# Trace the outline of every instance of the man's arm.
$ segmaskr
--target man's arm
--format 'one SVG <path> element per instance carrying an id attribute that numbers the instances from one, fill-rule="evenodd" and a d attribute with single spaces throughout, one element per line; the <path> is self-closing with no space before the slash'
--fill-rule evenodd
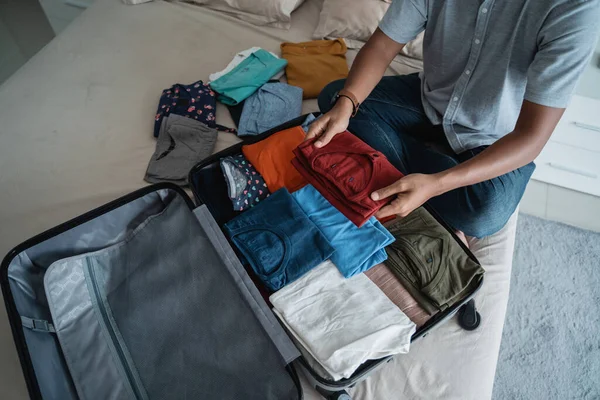
<path id="1" fill-rule="evenodd" d="M 433 175 L 415 174 L 408 175 L 390 187 L 378 190 L 371 195 L 375 199 L 388 197 L 396 193 L 399 197 L 380 210 L 378 216 L 382 217 L 394 214 L 405 216 L 430 198 L 460 187 L 471 185 L 500 176 L 533 161 L 543 148 L 564 112 L 579 77 L 586 66 L 594 48 L 600 25 L 600 0 L 565 2 L 552 9 L 538 35 L 538 50 L 528 70 L 524 102 L 514 131 L 503 137 L 477 156 L 451 169 Z"/>
<path id="2" fill-rule="evenodd" d="M 344 88 L 353 94 L 361 104 L 365 100 L 381 79 L 386 69 L 397 54 L 402 50 L 406 43 L 413 39 L 426 28 L 428 0 L 394 0 L 389 7 L 376 30 L 368 41 L 362 48 L 355 59 L 345 84 Z M 348 99 L 342 96 L 330 111 L 313 123 L 307 135 L 307 139 L 319 137 L 314 146 L 321 147 L 329 143 L 335 135 L 346 130 L 353 110 L 353 103 Z"/>
<path id="3" fill-rule="evenodd" d="M 406 44 L 396 42 L 384 34 L 381 30 L 377 29 L 368 41 L 357 54 L 349 73 L 344 88 L 354 94 L 359 102 L 363 102 L 381 79 L 392 60 L 402 49 Z M 321 147 L 327 144 L 337 134 L 346 130 L 353 110 L 353 103 L 348 99 L 342 96 L 331 110 L 312 124 L 306 138 L 320 137 L 314 146 Z"/>
<path id="4" fill-rule="evenodd" d="M 540 105 L 528 101 L 524 101 L 521 112 L 514 131 L 500 139 L 475 157 L 455 167 L 440 174 L 441 189 L 445 192 L 460 187 L 474 184 L 494 178 L 519 168 L 531 162 L 538 156 L 553 132 L 564 112 L 565 108 L 553 108 Z"/>
<path id="5" fill-rule="evenodd" d="M 436 174 L 427 175 L 423 174 L 414 174 L 408 175 L 395 183 L 372 194 L 372 198 L 376 200 L 397 194 L 397 198 L 388 205 L 382 208 L 376 216 L 380 218 L 396 214 L 404 217 L 431 198 L 460 187 L 471 185 L 494 178 L 519 168 L 533 161 L 539 154 L 549 139 L 564 112 L 565 108 L 552 108 L 536 104 L 528 101 L 524 102 L 514 131 L 503 137 L 473 158 L 454 167 Z"/>

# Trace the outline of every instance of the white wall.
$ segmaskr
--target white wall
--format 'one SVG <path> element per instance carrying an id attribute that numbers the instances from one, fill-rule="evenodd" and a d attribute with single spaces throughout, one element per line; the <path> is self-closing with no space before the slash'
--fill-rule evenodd
<path id="1" fill-rule="evenodd" d="M 41 7 L 40 3 L 36 0 L 1 0 L 0 5 L 0 84 L 10 76 L 55 36 Z"/>
<path id="2" fill-rule="evenodd" d="M 93 0 L 39 0 L 44 11 L 55 33 L 58 34 L 63 30 L 88 7 L 92 4 Z"/>
<path id="3" fill-rule="evenodd" d="M 0 18 L 0 84 L 3 82 L 19 68 L 25 63 L 26 59 L 15 39 L 2 20 Z"/>
<path id="4" fill-rule="evenodd" d="M 593 55 L 589 65 L 582 75 L 581 80 L 578 86 L 576 93 L 583 96 L 600 99 L 600 39 L 597 44 L 595 54 Z"/>

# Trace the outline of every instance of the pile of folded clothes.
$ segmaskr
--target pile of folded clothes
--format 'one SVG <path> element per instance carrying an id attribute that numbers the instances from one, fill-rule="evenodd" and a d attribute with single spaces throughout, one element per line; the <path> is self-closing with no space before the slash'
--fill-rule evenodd
<path id="1" fill-rule="evenodd" d="M 233 119 L 237 126 L 239 136 L 257 135 L 301 115 L 302 99 L 316 98 L 323 88 L 330 82 L 347 77 L 348 70 L 346 55 L 347 48 L 342 38 L 334 40 L 320 40 L 298 43 L 281 43 L 282 58 L 259 47 L 255 47 L 239 52 L 225 69 L 210 75 L 210 87 L 218 94 L 217 99 L 228 106 Z M 279 81 L 285 71 L 287 84 Z"/>
<path id="2" fill-rule="evenodd" d="M 278 131 L 257 142 L 247 141 L 239 153 L 220 158 L 220 165 L 235 216 L 223 227 L 251 275 L 265 293 L 276 314 L 295 340 L 308 363 L 325 378 L 335 380 L 349 378 L 365 361 L 408 352 L 413 334 L 434 316 L 461 301 L 480 283 L 484 271 L 445 228 L 422 207 L 404 218 L 382 223 L 374 216 L 389 200 L 373 201 L 369 194 L 404 177 L 384 156 L 347 131 L 339 134 L 324 148 L 315 148 L 313 140 L 306 141 L 306 134 L 315 117 L 310 114 L 302 125 Z M 301 115 L 303 98 L 315 98 L 327 83 L 348 76 L 343 39 L 281 44 L 282 57 L 256 47 L 239 52 L 223 70 L 210 75 L 208 85 L 200 81 L 188 85 L 176 84 L 162 92 L 155 118 L 154 135 L 158 138 L 155 152 L 150 160 L 145 179 L 150 182 L 170 181 L 185 186 L 190 169 L 213 152 L 218 131 L 235 132 L 241 137 L 258 135 Z M 215 119 L 217 101 L 227 105 L 238 131 L 217 125 Z M 285 71 L 287 83 L 279 81 Z"/>
<path id="3" fill-rule="evenodd" d="M 346 131 L 335 136 L 327 146 L 319 148 L 313 145 L 316 138 L 302 143 L 294 152 L 296 157 L 292 161 L 293 166 L 352 222 L 360 227 L 374 215 L 388 201 L 384 199 L 376 201 L 371 199 L 370 195 L 376 190 L 386 187 L 404 177 L 387 159 L 382 153 L 377 151 L 349 132 Z"/>
<path id="4" fill-rule="evenodd" d="M 324 378 L 335 380 L 350 377 L 365 361 L 408 352 L 413 334 L 433 316 L 465 298 L 480 281 L 483 271 L 446 229 L 422 207 L 405 217 L 382 224 L 373 215 L 386 204 L 386 200 L 374 202 L 369 198 L 370 192 L 403 177 L 384 156 L 348 132 L 337 135 L 324 150 L 315 148 L 310 141 L 304 141 L 307 127 L 315 119 L 310 115 L 303 125 L 279 131 L 258 142 L 242 146 L 240 154 L 221 159 L 222 172 L 230 191 L 233 209 L 241 212 L 223 226 L 248 269 L 271 293 L 269 299 L 274 311 L 298 344 L 307 362 Z M 265 189 L 259 199 L 254 190 L 262 185 Z"/>
<path id="5" fill-rule="evenodd" d="M 316 97 L 327 83 L 347 76 L 346 45 L 342 39 L 332 40 L 323 40 L 301 43 L 285 43 L 281 45 L 282 58 L 259 47 L 254 47 L 238 52 L 223 70 L 210 74 L 208 83 L 198 81 L 188 85 L 176 84 L 162 91 L 155 117 L 154 134 L 158 139 L 155 153 L 151 158 L 145 178 L 149 182 L 173 182 L 183 186 L 187 185 L 187 174 L 191 167 L 213 153 L 215 142 L 212 138 L 220 131 L 235 133 L 240 137 L 257 135 L 302 115 L 302 99 Z M 258 188 L 259 182 L 253 184 L 251 179 L 247 179 L 247 188 L 238 185 L 229 187 L 230 197 L 237 200 L 235 210 L 243 210 L 269 196 L 265 186 Z M 238 130 L 216 125 L 216 114 L 217 100 L 228 107 Z M 230 172 L 242 168 L 243 174 L 253 174 L 249 167 L 241 167 L 244 160 L 226 160 L 223 168 L 229 168 Z M 178 123 L 176 129 L 162 123 L 172 115 L 182 116 L 191 120 L 188 124 Z M 251 198 L 240 199 L 245 190 L 251 193 Z M 288 83 L 280 82 L 285 72 Z M 234 179 L 242 183 L 241 175 L 237 174 Z M 190 141 L 195 144 L 188 149 L 184 149 Z M 193 136 L 198 132 L 204 132 L 194 140 Z M 171 131 L 177 131 L 175 138 Z M 202 129 L 201 125 L 211 130 Z M 275 185 L 271 190 L 278 190 Z"/>

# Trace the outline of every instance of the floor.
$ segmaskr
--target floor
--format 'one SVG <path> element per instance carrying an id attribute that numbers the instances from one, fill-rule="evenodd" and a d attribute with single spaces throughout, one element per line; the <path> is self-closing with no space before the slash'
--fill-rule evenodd
<path id="1" fill-rule="evenodd" d="M 495 380 L 493 400 L 525 399 L 530 400 L 600 399 L 600 349 L 597 338 L 598 327 L 600 323 L 600 276 L 597 272 L 600 261 L 600 234 L 521 214 L 518 223 L 508 306 Z M 569 238 L 569 240 L 556 240 L 556 238 Z"/>

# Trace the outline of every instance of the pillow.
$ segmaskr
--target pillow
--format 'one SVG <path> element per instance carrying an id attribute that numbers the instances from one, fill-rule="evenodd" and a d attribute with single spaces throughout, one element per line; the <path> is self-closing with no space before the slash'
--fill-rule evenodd
<path id="1" fill-rule="evenodd" d="M 121 1 L 125 4 L 131 5 L 135 5 L 149 2 L 154 0 L 123 0 Z"/>
<path id="2" fill-rule="evenodd" d="M 225 12 L 232 15 L 241 20 L 257 25 L 268 25 L 289 30 L 291 23 L 291 13 L 302 4 L 304 0 L 191 0 L 193 3 L 203 5 L 209 8 Z"/>
<path id="3" fill-rule="evenodd" d="M 313 35 L 313 39 L 332 38 L 343 38 L 346 42 L 348 48 L 355 49 L 361 48 L 375 30 L 389 7 L 389 3 L 382 0 L 325 0 L 319 18 L 319 23 Z M 408 43 L 402 51 L 403 55 L 413 58 L 422 59 L 422 33 L 416 39 Z"/>

